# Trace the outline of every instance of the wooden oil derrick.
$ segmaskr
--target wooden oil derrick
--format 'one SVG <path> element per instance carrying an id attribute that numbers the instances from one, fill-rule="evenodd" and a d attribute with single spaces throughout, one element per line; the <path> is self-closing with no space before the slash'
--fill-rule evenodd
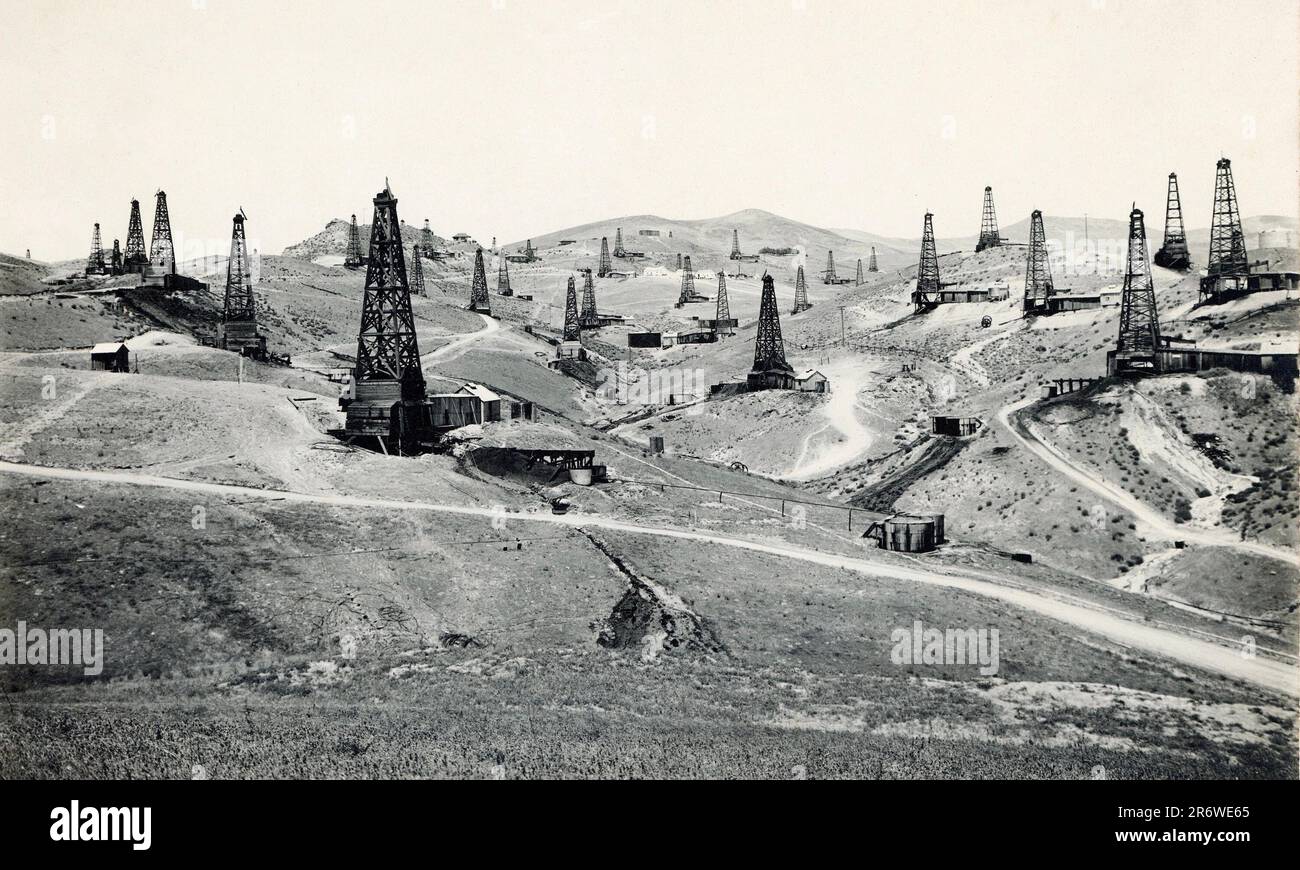
<path id="1" fill-rule="evenodd" d="M 476 251 L 469 306 L 469 310 L 490 314 L 490 308 L 483 256 L 483 251 L 480 246 Z"/>
<path id="2" fill-rule="evenodd" d="M 756 336 L 754 361 L 746 382 L 750 389 L 792 388 L 794 378 L 793 371 L 785 356 L 773 278 L 765 272 L 762 278 L 762 292 Z"/>
<path id="3" fill-rule="evenodd" d="M 603 278 L 608 276 L 613 271 L 607 237 L 602 237 L 600 255 L 598 267 L 598 276 Z"/>
<path id="4" fill-rule="evenodd" d="M 412 249 L 412 255 L 408 270 L 408 282 L 411 292 L 418 295 L 427 295 L 422 263 L 423 251 L 421 245 L 414 245 Z"/>
<path id="5" fill-rule="evenodd" d="M 1042 214 L 1040 210 L 1034 210 L 1031 215 L 1030 243 L 1026 269 L 1024 307 L 1025 313 L 1043 313 L 1049 311 L 1049 299 L 1055 293 L 1050 271 Z"/>
<path id="6" fill-rule="evenodd" d="M 1161 248 L 1154 254 L 1154 262 L 1161 267 L 1178 270 L 1187 270 L 1190 266 L 1190 255 L 1187 243 L 1182 214 L 1178 184 L 1176 173 L 1171 172 L 1168 177 L 1168 188 L 1164 236 Z"/>
<path id="7" fill-rule="evenodd" d="M 729 259 L 736 260 L 742 256 L 738 239 L 738 231 L 733 228 L 733 237 L 732 246 Z"/>
<path id="8" fill-rule="evenodd" d="M 1159 371 L 1160 332 L 1154 287 L 1147 256 L 1147 243 L 1142 210 L 1133 208 L 1130 215 L 1126 272 L 1122 292 L 1118 340 L 1116 348 L 1114 370 L 1117 374 L 1154 373 Z"/>
<path id="9" fill-rule="evenodd" d="M 1200 280 L 1201 299 L 1231 298 L 1241 292 L 1249 274 L 1249 267 L 1237 198 L 1229 159 L 1223 158 L 1217 160 L 1214 204 L 1206 276 Z"/>
<path id="10" fill-rule="evenodd" d="M 569 276 L 567 284 L 563 341 L 579 341 L 581 336 L 581 328 L 575 283 L 574 278 Z"/>
<path id="11" fill-rule="evenodd" d="M 165 268 L 170 274 L 176 274 L 175 254 L 167 201 L 165 191 L 159 190 L 156 194 L 156 206 L 149 260 L 153 266 Z"/>
<path id="12" fill-rule="evenodd" d="M 245 228 L 246 216 L 241 209 L 233 218 L 231 247 L 228 261 L 221 330 L 221 346 L 225 349 L 258 359 L 266 359 L 266 339 L 258 333 L 255 298 L 248 258 Z"/>
<path id="13" fill-rule="evenodd" d="M 792 314 L 797 314 L 812 307 L 808 299 L 807 289 L 804 270 L 804 266 L 800 265 L 797 270 L 795 288 L 795 293 L 794 306 L 792 310 Z"/>
<path id="14" fill-rule="evenodd" d="M 621 227 L 616 229 L 615 245 L 613 252 L 614 257 L 622 258 L 625 257 L 626 253 L 623 242 Z"/>
<path id="15" fill-rule="evenodd" d="M 436 248 L 435 238 L 428 219 L 426 217 L 421 233 L 421 240 L 417 250 L 423 253 L 424 256 L 431 257 L 434 255 Z"/>
<path id="16" fill-rule="evenodd" d="M 114 275 L 120 275 L 124 272 L 122 253 L 118 239 L 114 239 L 110 264 L 110 272 Z"/>
<path id="17" fill-rule="evenodd" d="M 581 310 L 579 318 L 581 328 L 585 329 L 596 328 L 600 326 L 596 303 L 594 280 L 591 272 L 588 268 L 585 273 Z"/>
<path id="18" fill-rule="evenodd" d="M 369 398 L 369 394 L 411 401 L 424 400 L 426 393 L 413 318 L 396 206 L 397 200 L 387 187 L 374 197 L 374 213 L 354 375 L 357 386 L 357 402 Z"/>
<path id="19" fill-rule="evenodd" d="M 92 236 L 91 247 L 85 271 L 87 275 L 99 275 L 108 274 L 102 246 L 100 224 L 94 222 Z"/>
<path id="20" fill-rule="evenodd" d="M 863 263 L 862 258 L 857 260 L 855 280 L 855 286 L 862 286 L 865 282 Z"/>
<path id="21" fill-rule="evenodd" d="M 125 271 L 138 272 L 148 262 L 139 204 L 138 200 L 132 198 L 128 232 L 124 252 L 124 267 Z"/>
<path id="22" fill-rule="evenodd" d="M 729 336 L 735 333 L 731 322 L 725 272 L 720 269 L 718 273 L 718 282 L 714 332 L 721 336 Z"/>
<path id="23" fill-rule="evenodd" d="M 684 266 L 682 266 L 682 273 L 680 295 L 675 307 L 681 307 L 688 303 L 693 302 L 696 296 L 693 271 L 689 255 L 684 257 Z M 683 255 L 678 254 L 679 258 Z"/>
<path id="24" fill-rule="evenodd" d="M 874 246 L 872 246 L 867 271 L 874 273 L 879 271 L 878 268 L 876 254 Z"/>
<path id="25" fill-rule="evenodd" d="M 823 273 L 823 283 L 830 284 L 838 282 L 834 260 L 833 251 L 828 250 L 827 265 Z"/>
<path id="26" fill-rule="evenodd" d="M 917 285 L 912 295 L 915 312 L 920 313 L 931 309 L 939 304 L 940 298 L 941 283 L 932 222 L 933 214 L 928 212 L 924 215 L 923 236 L 917 278 Z"/>
<path id="27" fill-rule="evenodd" d="M 510 281 L 507 258 L 503 252 L 499 257 L 499 263 L 497 292 L 503 296 L 512 296 L 513 292 Z"/>
<path id="28" fill-rule="evenodd" d="M 362 254 L 356 215 L 352 213 L 348 240 L 344 263 L 345 268 L 355 269 L 360 268 L 365 262 Z"/>
<path id="29" fill-rule="evenodd" d="M 1002 243 L 995 213 L 991 186 L 985 186 L 980 235 L 976 248 L 976 253 L 986 248 L 998 246 Z"/>

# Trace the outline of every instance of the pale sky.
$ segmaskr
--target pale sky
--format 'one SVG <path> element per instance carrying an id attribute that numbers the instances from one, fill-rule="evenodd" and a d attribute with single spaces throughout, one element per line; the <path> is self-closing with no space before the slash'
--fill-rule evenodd
<path id="1" fill-rule="evenodd" d="M 1298 189 L 1297 0 L 1006 0 L 917 2 L 636 0 L 477 0 L 269 2 L 262 0 L 0 0 L 0 251 L 51 260 L 85 256 L 93 222 L 101 221 L 106 245 L 126 234 L 130 198 L 140 198 L 148 235 L 156 189 L 168 191 L 174 233 L 224 247 L 236 208 L 246 209 L 250 240 L 271 254 L 352 212 L 368 222 L 371 198 L 389 176 L 404 221 L 504 242 L 627 213 L 703 219 L 753 207 L 817 225 L 915 238 L 927 207 L 941 237 L 976 233 L 983 186 L 993 184 L 1001 223 L 1012 224 L 1037 207 L 1049 214 L 1124 218 L 1134 199 L 1162 227 L 1166 175 L 1178 171 L 1188 227 L 1208 226 L 1216 158 L 1230 156 L 1244 214 L 1296 214 Z"/>

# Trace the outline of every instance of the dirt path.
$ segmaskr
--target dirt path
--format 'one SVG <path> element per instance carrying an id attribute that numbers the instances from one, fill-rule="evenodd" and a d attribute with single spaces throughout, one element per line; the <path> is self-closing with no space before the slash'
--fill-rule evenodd
<path id="1" fill-rule="evenodd" d="M 1300 555 L 1288 550 L 1250 541 L 1241 541 L 1229 531 L 1176 524 L 1126 491 L 1091 471 L 1076 464 L 1060 450 L 1039 436 L 1030 425 L 1026 425 L 1023 433 L 1009 421 L 1012 414 L 1037 400 L 1031 397 L 1003 407 L 996 415 L 1000 424 L 1020 444 L 1066 478 L 1130 513 L 1158 536 L 1172 540 L 1180 540 L 1205 546 L 1225 547 L 1286 562 L 1300 567 Z"/>
<path id="2" fill-rule="evenodd" d="M 782 476 L 786 479 L 800 481 L 812 479 L 834 471 L 854 461 L 866 451 L 872 441 L 870 431 L 858 417 L 858 397 L 866 379 L 861 362 L 846 358 L 822 367 L 831 384 L 830 398 L 823 410 L 824 424 L 804 437 L 800 454 L 793 467 Z M 830 428 L 840 433 L 839 439 L 809 456 L 813 443 Z"/>
<path id="3" fill-rule="evenodd" d="M 753 541 L 673 528 L 645 526 L 601 516 L 572 514 L 559 515 L 538 513 L 519 517 L 519 522 L 539 522 L 578 527 L 589 526 L 630 533 L 695 541 L 752 551 L 834 568 L 848 569 L 866 576 L 914 581 L 991 597 L 1103 637 L 1117 643 L 1251 683 L 1285 695 L 1300 696 L 1300 681 L 1293 667 L 1262 655 L 1246 658 L 1237 649 L 1129 618 L 1121 612 L 1062 595 L 1051 596 L 1027 589 L 1009 587 L 980 572 L 942 573 L 936 570 L 875 563 L 859 558 L 813 551 L 786 544 Z M 177 489 L 222 497 L 260 498 L 330 505 L 458 514 L 491 520 L 499 514 L 488 508 L 401 501 L 332 494 L 312 494 L 182 480 L 140 474 L 46 467 L 0 462 L 0 473 L 46 478 Z"/>
<path id="4" fill-rule="evenodd" d="M 479 312 L 478 316 L 484 321 L 484 328 L 471 333 L 463 334 L 446 345 L 421 357 L 421 365 L 426 368 L 437 363 L 457 358 L 467 351 L 470 345 L 496 332 L 501 328 L 497 320 Z"/>

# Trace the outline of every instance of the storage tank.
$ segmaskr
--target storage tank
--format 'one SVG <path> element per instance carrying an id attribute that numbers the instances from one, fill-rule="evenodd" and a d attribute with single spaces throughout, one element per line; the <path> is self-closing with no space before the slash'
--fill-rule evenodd
<path id="1" fill-rule="evenodd" d="M 933 550 L 935 545 L 935 524 L 932 518 L 913 516 L 895 516 L 886 520 L 884 524 L 886 549 L 903 552 L 927 552 Z"/>

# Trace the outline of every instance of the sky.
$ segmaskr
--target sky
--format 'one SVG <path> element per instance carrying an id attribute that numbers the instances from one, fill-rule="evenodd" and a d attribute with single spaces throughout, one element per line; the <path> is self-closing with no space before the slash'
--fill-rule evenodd
<path id="1" fill-rule="evenodd" d="M 815 225 L 915 238 L 928 208 L 940 237 L 977 233 L 983 186 L 993 185 L 1000 221 L 1009 225 L 1036 208 L 1050 214 L 1125 218 L 1132 201 L 1162 222 L 1167 173 L 1178 171 L 1188 228 L 1208 226 L 1216 159 L 1231 157 L 1242 213 L 1296 215 L 1300 173 L 1297 85 L 1300 3 L 1290 0 L 934 0 L 929 3 L 838 0 L 456 0 L 276 0 L 0 0 L 0 251 L 54 261 L 85 255 L 94 221 L 102 223 L 105 242 L 126 236 L 130 198 L 140 198 L 148 235 L 156 189 L 167 190 L 174 234 L 224 249 L 236 209 L 246 210 L 250 244 L 269 254 L 319 231 L 330 218 L 370 218 L 372 197 L 389 178 L 403 221 L 505 242 L 631 213 L 692 220 L 756 207 Z"/>

